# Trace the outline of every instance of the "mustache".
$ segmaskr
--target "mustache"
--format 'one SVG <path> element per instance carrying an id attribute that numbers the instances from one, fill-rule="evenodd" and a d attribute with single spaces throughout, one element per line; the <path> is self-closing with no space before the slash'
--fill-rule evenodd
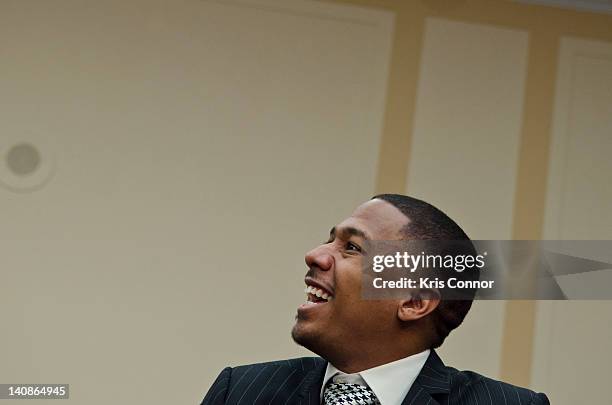
<path id="1" fill-rule="evenodd" d="M 315 275 L 315 271 L 313 267 L 310 267 L 305 276 L 306 277 L 316 278 Z"/>
<path id="2" fill-rule="evenodd" d="M 323 284 L 324 285 L 328 285 L 329 287 L 327 288 L 333 288 L 333 280 L 329 280 L 329 282 L 324 281 L 325 277 L 321 277 L 316 273 L 320 273 L 325 271 L 321 270 L 315 266 L 309 268 L 305 276 L 305 278 L 309 278 L 313 280 Z"/>

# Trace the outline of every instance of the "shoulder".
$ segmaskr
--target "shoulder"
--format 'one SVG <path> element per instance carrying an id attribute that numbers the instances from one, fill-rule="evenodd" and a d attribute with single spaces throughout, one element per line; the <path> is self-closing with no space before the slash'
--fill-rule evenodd
<path id="1" fill-rule="evenodd" d="M 274 368 L 274 369 L 279 368 L 303 371 L 308 371 L 323 365 L 327 362 L 321 358 L 317 357 L 302 357 L 292 359 L 278 360 L 267 362 L 242 365 L 228 368 L 234 373 L 239 373 L 246 372 L 250 370 L 256 370 Z"/>
<path id="2" fill-rule="evenodd" d="M 202 403 L 204 405 L 215 405 L 235 403 L 253 403 L 258 401 L 272 404 L 274 400 L 286 403 L 295 394 L 308 375 L 315 375 L 314 370 L 322 370 L 326 363 L 323 359 L 315 357 L 304 357 L 300 358 L 250 364 L 224 368 L 208 391 Z"/>
<path id="3" fill-rule="evenodd" d="M 307 374 L 316 369 L 320 370 L 324 368 L 326 361 L 318 357 L 302 357 L 300 358 L 289 359 L 227 367 L 222 371 L 218 378 L 225 381 L 225 383 L 231 386 L 244 384 L 245 381 L 253 382 L 260 379 L 269 381 L 280 379 L 280 382 L 286 381 L 284 375 L 288 379 L 300 379 Z"/>
<path id="4" fill-rule="evenodd" d="M 493 404 L 516 405 L 549 405 L 548 398 L 544 394 L 489 378 L 472 371 L 461 371 L 445 365 L 434 350 L 432 350 L 417 379 L 422 389 L 434 395 L 444 395 L 448 397 L 448 404 L 478 404 L 483 405 Z"/>
<path id="5" fill-rule="evenodd" d="M 524 388 L 490 378 L 472 371 L 460 371 L 451 367 L 447 367 L 449 374 L 451 392 L 450 397 L 458 399 L 460 403 L 488 403 L 519 404 L 526 405 L 530 404 L 537 405 L 548 405 L 549 401 L 546 395 Z"/>

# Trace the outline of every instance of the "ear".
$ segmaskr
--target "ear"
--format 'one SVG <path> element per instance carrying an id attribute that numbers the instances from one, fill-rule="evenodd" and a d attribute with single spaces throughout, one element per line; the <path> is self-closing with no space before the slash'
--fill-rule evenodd
<path id="1" fill-rule="evenodd" d="M 440 304 L 440 294 L 438 290 L 432 289 L 422 290 L 413 291 L 410 298 L 399 302 L 397 316 L 402 321 L 414 321 L 423 318 L 433 311 Z"/>

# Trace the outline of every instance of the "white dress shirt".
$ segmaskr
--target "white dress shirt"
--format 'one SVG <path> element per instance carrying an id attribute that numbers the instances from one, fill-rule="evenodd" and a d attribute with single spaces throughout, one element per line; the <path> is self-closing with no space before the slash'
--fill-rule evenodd
<path id="1" fill-rule="evenodd" d="M 330 363 L 328 363 L 323 382 L 320 395 L 322 403 L 325 387 L 328 381 L 333 378 L 333 382 L 342 382 L 359 384 L 369 386 L 376 396 L 382 405 L 400 405 L 410 389 L 424 365 L 429 355 L 430 350 L 426 350 L 417 354 L 353 374 L 346 374 L 339 370 Z"/>

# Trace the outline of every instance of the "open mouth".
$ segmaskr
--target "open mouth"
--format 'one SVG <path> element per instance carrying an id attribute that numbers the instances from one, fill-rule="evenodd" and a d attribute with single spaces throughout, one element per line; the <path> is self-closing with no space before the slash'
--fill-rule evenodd
<path id="1" fill-rule="evenodd" d="M 318 313 L 317 308 L 322 310 L 325 308 L 330 308 L 331 302 L 334 298 L 334 289 L 330 285 L 323 281 L 317 280 L 309 276 L 307 276 L 304 281 L 306 285 L 304 291 L 306 294 L 306 300 L 298 308 L 298 319 L 306 320 L 315 313 Z"/>
<path id="2" fill-rule="evenodd" d="M 326 303 L 333 300 L 333 296 L 326 291 L 320 288 L 314 286 L 308 285 L 304 291 L 306 294 L 306 303 L 311 305 L 316 304 L 321 304 Z"/>

